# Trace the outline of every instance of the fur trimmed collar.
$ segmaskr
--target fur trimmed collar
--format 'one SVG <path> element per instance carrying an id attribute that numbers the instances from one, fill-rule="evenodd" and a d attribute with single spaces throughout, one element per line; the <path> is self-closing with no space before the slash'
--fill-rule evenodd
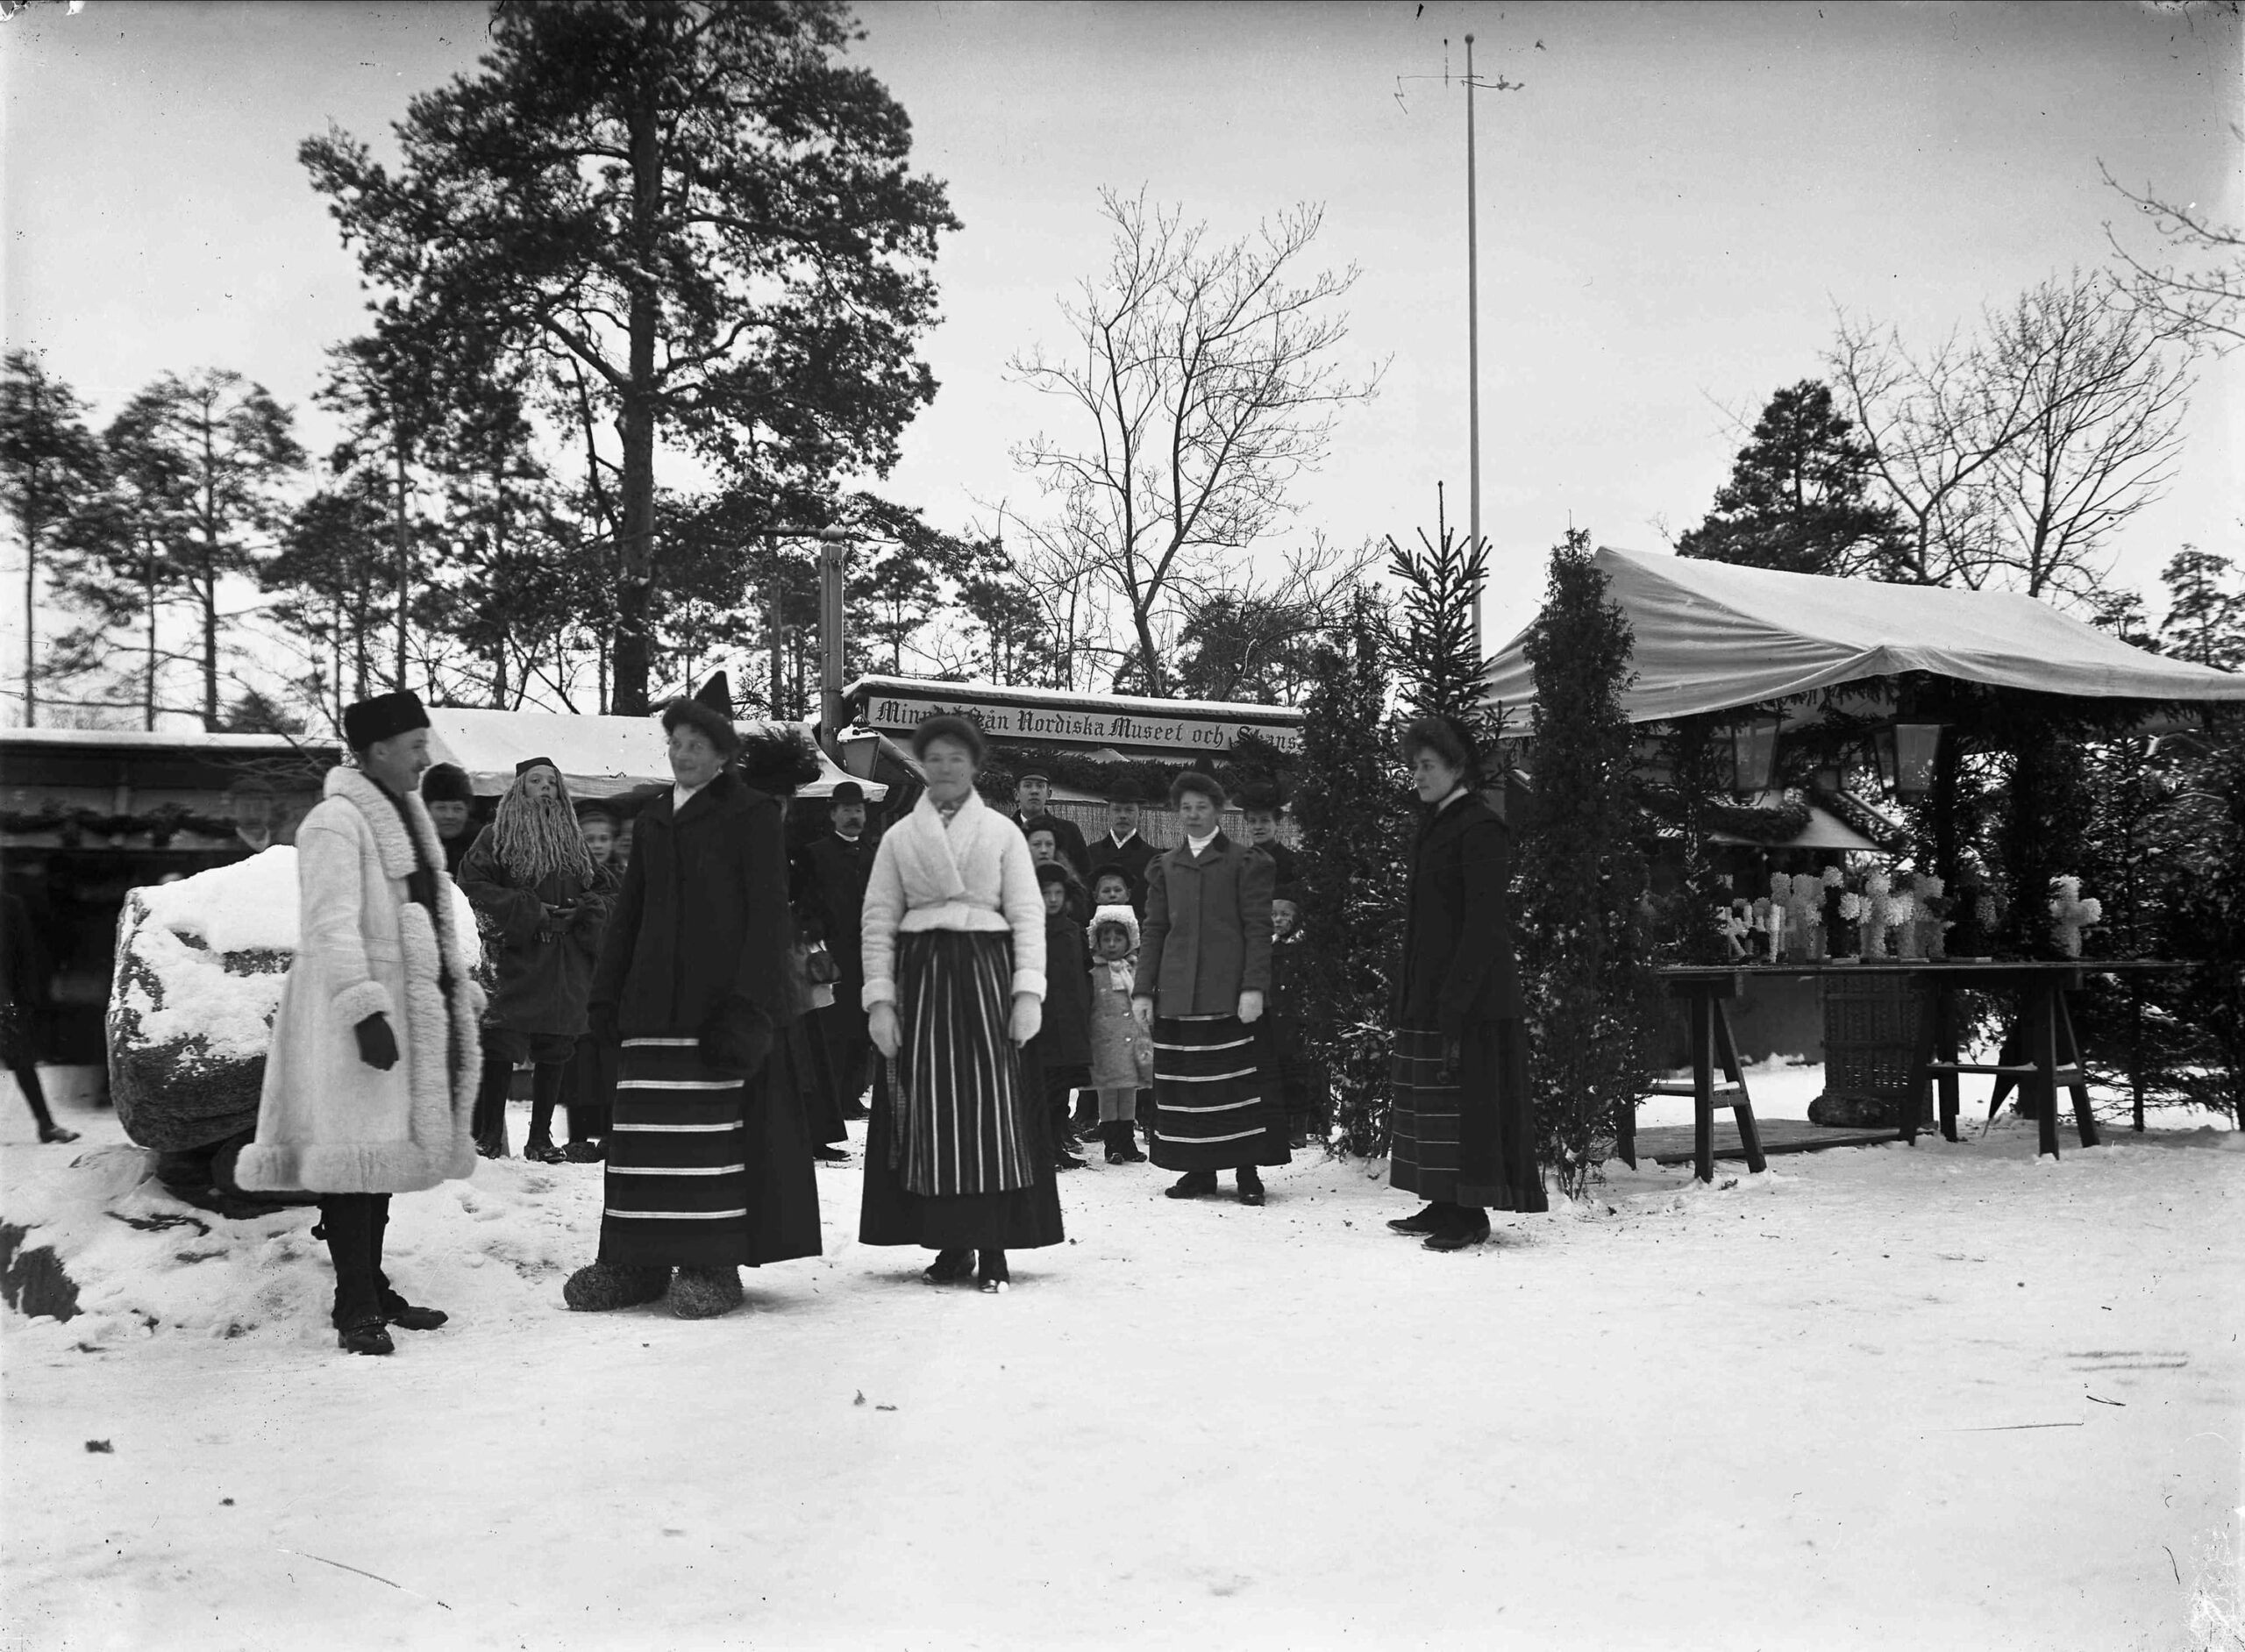
<path id="1" fill-rule="evenodd" d="M 356 807 L 369 824 L 386 876 L 403 879 L 417 869 L 415 842 L 419 844 L 423 863 L 439 871 L 446 865 L 441 841 L 421 799 L 414 794 L 396 801 L 361 770 L 339 766 L 329 772 L 323 787 L 323 796 L 340 799 Z M 412 837 L 407 836 L 406 822 L 411 822 Z"/>

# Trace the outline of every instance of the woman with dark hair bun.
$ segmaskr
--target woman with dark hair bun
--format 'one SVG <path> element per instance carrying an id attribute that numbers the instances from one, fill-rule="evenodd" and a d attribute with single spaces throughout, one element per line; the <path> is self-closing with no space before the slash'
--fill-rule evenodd
<path id="1" fill-rule="evenodd" d="M 986 749 L 980 730 L 964 718 L 941 715 L 921 723 L 911 742 L 927 785 L 913 811 L 883 836 L 865 893 L 862 925 L 863 995 L 872 1041 L 885 1062 L 867 1136 L 859 1241 L 870 1245 L 918 1245 L 938 1253 L 923 1277 L 939 1285 L 977 1277 L 986 1293 L 1009 1289 L 1008 1251 L 1058 1244 L 1065 1239 L 1055 1178 L 1055 1150 L 1041 1100 L 1025 1084 L 1021 1048 L 1039 1034 L 1046 985 L 1046 914 L 1025 839 L 1014 822 L 981 802 L 973 784 Z"/>
<path id="2" fill-rule="evenodd" d="M 1157 1166 L 1183 1172 L 1165 1195 L 1180 1200 L 1214 1193 L 1221 1170 L 1236 1171 L 1240 1203 L 1259 1207 L 1265 1199 L 1258 1165 L 1286 1164 L 1290 1157 L 1279 1101 L 1266 1092 L 1260 1022 L 1271 981 L 1272 865 L 1267 858 L 1227 838 L 1217 823 L 1226 801 L 1222 787 L 1207 774 L 1187 771 L 1170 788 L 1186 841 L 1149 865 L 1145 919 L 1133 1000 L 1134 1014 L 1153 1038 L 1155 1119 L 1151 1157 Z"/>
<path id="3" fill-rule="evenodd" d="M 1473 790 L 1480 768 L 1471 736 L 1450 719 L 1425 718 L 1409 725 L 1401 742 L 1424 812 L 1412 853 L 1403 951 L 1394 993 L 1391 1184 L 1428 1201 L 1422 1210 L 1387 1225 L 1438 1251 L 1464 1250 L 1488 1238 L 1487 1207 L 1532 1213 L 1548 1207 L 1537 1165 L 1519 991 L 1507 899 L 1507 829 Z"/>

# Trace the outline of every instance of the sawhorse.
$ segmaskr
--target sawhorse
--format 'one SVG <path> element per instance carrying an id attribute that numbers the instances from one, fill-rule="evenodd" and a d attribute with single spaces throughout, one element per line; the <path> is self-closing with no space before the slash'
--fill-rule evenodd
<path id="1" fill-rule="evenodd" d="M 1917 1107 L 1929 1082 L 1936 1086 L 1940 1127 L 1946 1140 L 1956 1141 L 1960 1075 L 1989 1075 L 1999 1079 L 1990 1103 L 1990 1121 L 2003 1101 L 2008 1079 L 2020 1086 L 2020 1110 L 2037 1118 L 2039 1153 L 2058 1157 L 2057 1092 L 2062 1086 L 2070 1093 L 2079 1142 L 2085 1148 L 2100 1142 L 2067 998 L 2086 973 L 2079 966 L 2049 963 L 1949 965 L 1917 972 L 1921 1010 L 1910 1100 L 1905 1108 L 1904 1136 L 1914 1137 Z M 1953 993 L 1963 986 L 2017 993 L 2018 1020 L 1994 1063 L 1967 1063 L 1959 1058 Z"/>
<path id="2" fill-rule="evenodd" d="M 1720 1108 L 1732 1112 L 1750 1171 L 1757 1173 L 1767 1169 L 1759 1134 L 1727 1011 L 1727 1002 L 1743 993 L 1743 973 L 1711 966 L 1677 966 L 1659 972 L 1670 995 L 1682 1000 L 1687 1020 L 1692 1072 L 1691 1080 L 1655 1080 L 1647 1093 L 1691 1097 L 1694 1105 L 1694 1175 L 1702 1181 L 1714 1180 L 1714 1116 Z M 1632 1169 L 1636 1168 L 1634 1107 L 1625 1108 L 1617 1128 L 1617 1152 Z M 1724 1083 L 1715 1083 L 1715 1067 L 1720 1062 Z"/>

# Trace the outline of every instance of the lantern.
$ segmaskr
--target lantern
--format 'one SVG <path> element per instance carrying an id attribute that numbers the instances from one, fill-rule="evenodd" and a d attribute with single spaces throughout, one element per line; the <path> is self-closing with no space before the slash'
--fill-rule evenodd
<path id="1" fill-rule="evenodd" d="M 1890 795 L 1922 796 L 1933 787 L 1942 725 L 1930 723 L 1898 723 L 1876 733 L 1872 744 L 1881 783 Z"/>
<path id="2" fill-rule="evenodd" d="M 1732 751 L 1732 790 L 1741 795 L 1756 795 L 1769 789 L 1774 774 L 1775 758 L 1781 721 L 1778 715 L 1748 716 L 1734 722 L 1729 730 Z"/>
<path id="3" fill-rule="evenodd" d="M 849 728 L 839 730 L 838 740 L 842 765 L 850 775 L 860 780 L 869 780 L 874 776 L 880 749 L 880 737 L 877 732 L 859 728 Z"/>

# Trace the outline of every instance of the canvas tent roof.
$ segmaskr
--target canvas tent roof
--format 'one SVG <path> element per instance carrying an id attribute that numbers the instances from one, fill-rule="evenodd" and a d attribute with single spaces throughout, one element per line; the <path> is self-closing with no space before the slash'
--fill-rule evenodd
<path id="1" fill-rule="evenodd" d="M 665 734 L 658 718 L 438 708 L 431 708 L 431 753 L 438 760 L 455 763 L 468 773 L 479 794 L 498 795 L 513 781 L 516 763 L 529 756 L 544 756 L 554 761 L 576 798 L 608 797 L 670 779 Z M 798 796 L 823 798 L 848 776 L 822 751 L 820 780 L 798 789 Z M 885 784 L 860 781 L 869 800 L 878 801 L 887 795 Z"/>
<path id="2" fill-rule="evenodd" d="M 1666 555 L 1601 549 L 1593 558 L 1634 628 L 1636 681 L 1623 696 L 1632 722 L 1660 721 L 1773 701 L 1864 679 L 1921 670 L 1973 682 L 2094 698 L 2245 702 L 2245 677 L 2149 653 L 2025 595 L 1900 585 L 1781 573 Z M 1490 693 L 1513 723 L 1522 722 L 1536 695 L 1522 633 L 1497 654 L 1489 674 Z"/>

